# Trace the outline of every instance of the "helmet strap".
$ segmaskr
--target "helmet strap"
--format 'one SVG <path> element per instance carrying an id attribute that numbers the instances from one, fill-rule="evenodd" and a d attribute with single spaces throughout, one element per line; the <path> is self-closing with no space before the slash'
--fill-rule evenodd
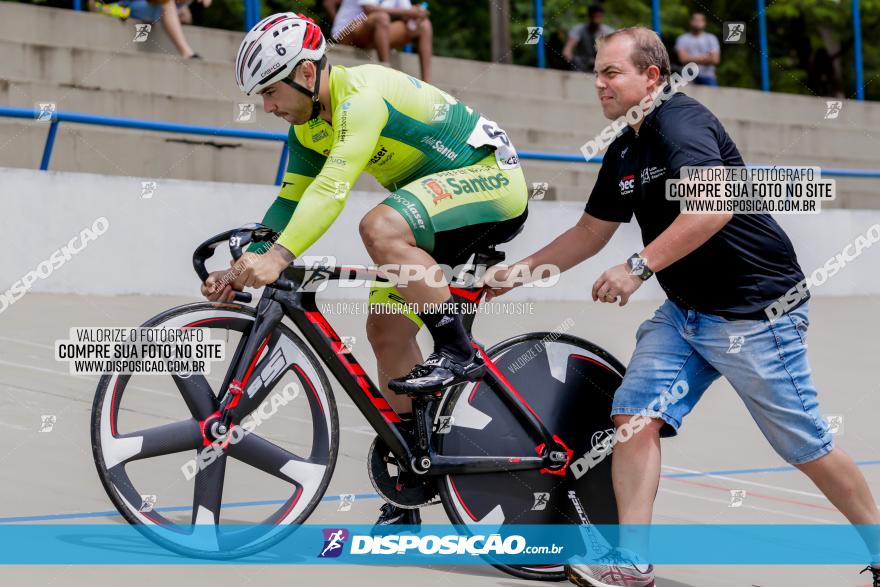
<path id="1" fill-rule="evenodd" d="M 314 90 L 309 89 L 295 81 L 289 76 L 281 80 L 294 89 L 311 98 L 312 102 L 312 110 L 310 119 L 317 117 L 320 112 L 320 105 L 319 96 L 321 80 L 321 73 L 327 60 L 327 56 L 322 56 L 318 62 L 312 62 L 316 64 L 317 70 L 316 80 Z"/>

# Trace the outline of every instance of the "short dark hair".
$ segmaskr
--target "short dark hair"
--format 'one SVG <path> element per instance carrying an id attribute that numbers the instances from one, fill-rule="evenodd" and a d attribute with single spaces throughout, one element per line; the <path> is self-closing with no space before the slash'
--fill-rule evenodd
<path id="1" fill-rule="evenodd" d="M 656 31 L 640 26 L 634 26 L 617 30 L 598 39 L 596 43 L 597 48 L 618 36 L 629 37 L 633 42 L 633 48 L 630 58 L 634 65 L 642 72 L 652 65 L 657 66 L 660 71 L 661 81 L 666 81 L 671 73 L 670 58 L 666 48 Z"/>
<path id="2" fill-rule="evenodd" d="M 597 14 L 604 14 L 604 8 L 598 4 L 594 4 L 589 6 L 588 11 L 588 15 L 591 17 Z"/>

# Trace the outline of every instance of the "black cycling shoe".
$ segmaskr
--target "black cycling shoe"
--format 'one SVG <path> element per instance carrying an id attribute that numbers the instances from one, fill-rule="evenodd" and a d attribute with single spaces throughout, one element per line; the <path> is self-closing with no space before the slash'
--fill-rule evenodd
<path id="1" fill-rule="evenodd" d="M 873 587 L 880 587 L 880 568 L 871 566 L 870 565 L 863 570 L 859 573 L 861 574 L 867 571 L 871 571 L 873 578 Z"/>
<path id="2" fill-rule="evenodd" d="M 381 513 L 373 527 L 371 534 L 399 532 L 398 526 L 403 525 L 412 526 L 406 530 L 418 531 L 421 525 L 421 519 L 419 509 L 407 509 L 399 507 L 390 503 L 384 503 L 380 509 Z"/>
<path id="3" fill-rule="evenodd" d="M 464 361 L 456 361 L 441 352 L 434 352 L 421 364 L 416 366 L 408 375 L 389 381 L 389 388 L 397 394 L 427 394 L 437 392 L 463 381 L 474 381 L 480 378 L 485 372 L 485 366 L 480 354 L 476 352 L 468 359 Z"/>

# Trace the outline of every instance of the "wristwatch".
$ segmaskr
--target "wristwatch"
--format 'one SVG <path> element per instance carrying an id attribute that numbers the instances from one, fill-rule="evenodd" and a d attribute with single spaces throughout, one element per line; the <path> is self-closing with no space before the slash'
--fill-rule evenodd
<path id="1" fill-rule="evenodd" d="M 643 281 L 647 280 L 655 273 L 647 266 L 647 260 L 636 253 L 631 256 L 627 261 L 627 263 L 630 269 L 630 273 L 639 277 Z"/>

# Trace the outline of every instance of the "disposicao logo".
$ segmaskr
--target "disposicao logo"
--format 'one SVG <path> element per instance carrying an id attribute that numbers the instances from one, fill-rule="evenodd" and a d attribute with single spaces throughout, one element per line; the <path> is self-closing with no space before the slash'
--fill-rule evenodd
<path id="1" fill-rule="evenodd" d="M 323 531 L 324 539 L 322 551 L 318 554 L 318 558 L 332 558 L 339 557 L 342 553 L 344 549 L 344 544 L 349 536 L 348 530 L 341 528 L 326 528 L 321 531 Z"/>

